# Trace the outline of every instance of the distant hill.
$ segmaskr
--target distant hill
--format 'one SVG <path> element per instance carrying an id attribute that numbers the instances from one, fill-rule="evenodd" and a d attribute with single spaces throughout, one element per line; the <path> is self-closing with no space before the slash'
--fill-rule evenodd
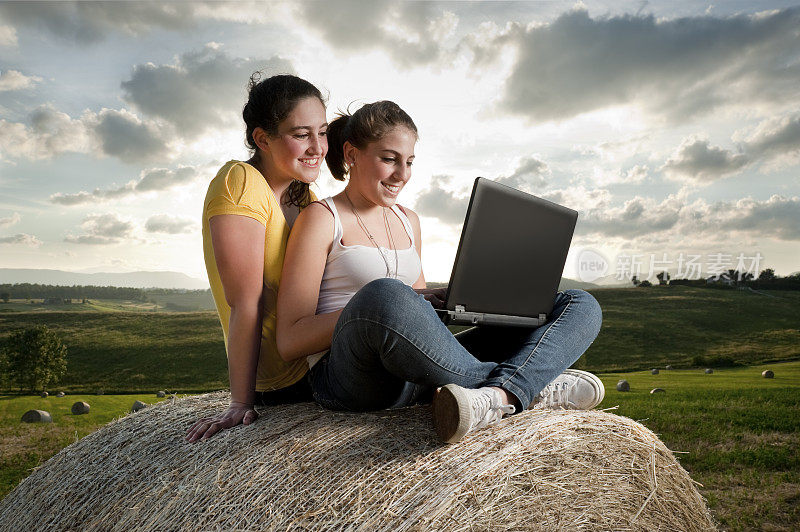
<path id="1" fill-rule="evenodd" d="M 557 290 L 574 289 L 580 289 L 587 290 L 591 289 L 600 288 L 598 284 L 580 281 L 572 279 L 562 277 Z"/>
<path id="2" fill-rule="evenodd" d="M 146 272 L 146 271 L 123 273 L 80 273 L 46 269 L 20 269 L 0 268 L 0 284 L 15 284 L 24 283 L 66 286 L 80 285 L 87 286 L 108 286 L 142 288 L 172 288 L 193 290 L 210 288 L 207 280 L 194 278 L 182 273 L 165 271 Z"/>

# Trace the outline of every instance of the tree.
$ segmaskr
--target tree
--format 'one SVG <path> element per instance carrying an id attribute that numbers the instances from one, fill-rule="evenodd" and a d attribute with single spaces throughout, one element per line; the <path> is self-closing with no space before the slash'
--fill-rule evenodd
<path id="1" fill-rule="evenodd" d="M 646 280 L 641 281 L 638 286 L 641 287 L 649 287 L 653 285 L 649 281 L 645 279 Z"/>
<path id="2" fill-rule="evenodd" d="M 637 275 L 632 277 L 632 282 L 634 286 L 638 286 L 640 282 Z"/>
<path id="3" fill-rule="evenodd" d="M 656 276 L 659 282 L 659 285 L 668 285 L 669 283 L 670 277 L 667 271 L 663 271 L 656 275 Z"/>
<path id="4" fill-rule="evenodd" d="M 2 299 L 4 303 L 8 303 L 10 298 L 10 294 L 7 292 L 2 292 L 4 293 L 0 294 L 0 299 Z"/>
<path id="5" fill-rule="evenodd" d="M 46 391 L 48 384 L 57 383 L 66 371 L 66 357 L 67 349 L 57 334 L 43 325 L 39 325 L 14 332 L 8 337 L 4 351 L 11 379 L 21 389 Z"/>
<path id="6" fill-rule="evenodd" d="M 776 276 L 775 277 L 774 269 L 770 268 L 761 271 L 758 278 L 759 281 L 771 281 L 775 280 Z"/>

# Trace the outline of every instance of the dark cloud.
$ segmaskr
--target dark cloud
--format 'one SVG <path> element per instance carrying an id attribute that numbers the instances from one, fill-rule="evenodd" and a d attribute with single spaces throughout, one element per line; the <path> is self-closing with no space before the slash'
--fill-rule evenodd
<path id="1" fill-rule="evenodd" d="M 70 194 L 57 193 L 50 196 L 50 202 L 65 205 L 77 205 L 102 201 L 133 195 L 137 193 L 164 190 L 191 182 L 198 174 L 198 167 L 184 166 L 174 170 L 162 168 L 156 168 L 143 171 L 138 181 L 131 181 L 120 187 L 109 189 L 96 189 L 92 192 L 82 191 Z"/>
<path id="2" fill-rule="evenodd" d="M 184 53 L 171 65 L 142 64 L 134 66 L 130 79 L 121 83 L 124 99 L 144 115 L 164 120 L 175 126 L 179 135 L 187 139 L 193 139 L 209 129 L 220 126 L 241 123 L 241 109 L 246 98 L 246 82 L 254 71 L 261 70 L 267 75 L 295 72 L 290 62 L 275 56 L 268 59 L 250 59 L 230 57 L 213 44 L 201 50 Z"/>
<path id="3" fill-rule="evenodd" d="M 144 120 L 127 110 L 104 109 L 97 113 L 87 111 L 77 118 L 73 118 L 47 103 L 34 109 L 29 116 L 29 125 L 0 120 L 0 153 L 10 158 L 46 159 L 66 153 L 81 153 L 114 156 L 126 162 L 138 163 L 169 158 L 172 139 L 169 127 L 161 127 L 152 121 Z"/>
<path id="4" fill-rule="evenodd" d="M 55 109 L 52 105 L 46 104 L 35 108 L 29 115 L 30 127 L 24 124 L 0 120 L 0 153 L 10 158 L 46 159 L 58 155 L 71 152 L 86 153 L 92 150 L 93 145 L 91 129 L 86 122 L 89 114 L 79 119 L 73 119 L 68 115 Z"/>
<path id="5" fill-rule="evenodd" d="M 130 237 L 134 226 L 129 222 L 119 219 L 116 214 L 110 213 L 105 214 L 96 214 L 87 216 L 82 223 L 81 227 L 85 234 L 79 235 L 67 235 L 64 240 L 71 243 L 95 245 L 102 245 L 119 243 L 122 239 Z"/>
<path id="6" fill-rule="evenodd" d="M 534 157 L 529 157 L 521 160 L 518 166 L 513 173 L 507 176 L 501 176 L 495 179 L 496 182 L 531 193 L 535 193 L 537 189 L 543 187 L 546 183 L 544 176 L 550 173 L 549 169 L 546 163 Z"/>
<path id="7" fill-rule="evenodd" d="M 12 236 L 0 237 L 0 244 L 19 244 L 26 245 L 32 247 L 38 247 L 43 243 L 35 236 L 23 233 L 20 233 Z"/>
<path id="8" fill-rule="evenodd" d="M 708 140 L 702 139 L 687 139 L 660 169 L 671 175 L 685 176 L 698 181 L 712 181 L 736 172 L 740 170 L 750 163 L 749 157 L 743 153 L 733 153 L 727 150 L 710 145 Z"/>
<path id="9" fill-rule="evenodd" d="M 418 195 L 415 206 L 420 215 L 436 218 L 445 223 L 454 224 L 463 224 L 469 201 L 469 196 L 456 193 L 446 189 L 452 181 L 452 176 L 438 175 L 432 177 L 430 186 Z M 516 168 L 510 175 L 493 178 L 498 183 L 531 193 L 535 193 L 546 184 L 545 175 L 549 175 L 550 171 L 546 163 L 532 156 L 521 159 Z"/>
<path id="10" fill-rule="evenodd" d="M 762 123 L 746 142 L 746 150 L 754 158 L 767 158 L 800 152 L 800 115 L 782 117 Z"/>
<path id="11" fill-rule="evenodd" d="M 449 176 L 441 175 L 436 175 L 431 178 L 431 184 L 429 188 L 418 195 L 415 205 L 415 209 L 419 215 L 438 219 L 444 223 L 455 224 L 459 224 L 463 223 L 468 205 L 469 197 L 461 196 L 453 192 L 444 189 L 443 187 L 453 179 Z"/>
<path id="12" fill-rule="evenodd" d="M 174 217 L 168 215 L 163 214 L 151 216 L 146 222 L 145 228 L 148 232 L 155 233 L 163 233 L 172 234 L 189 233 L 197 224 L 196 220 Z"/>
<path id="13" fill-rule="evenodd" d="M 458 22 L 458 18 L 444 6 L 426 2 L 399 2 L 391 0 L 341 0 L 334 2 L 305 2 L 297 4 L 299 12 L 298 18 L 314 29 L 320 32 L 328 44 L 343 50 L 373 49 L 380 48 L 387 52 L 401 65 L 410 66 L 429 64 L 440 60 L 447 50 L 442 46 L 444 40 L 451 36 Z"/>
<path id="14" fill-rule="evenodd" d="M 713 210 L 723 222 L 720 226 L 723 230 L 730 229 L 759 234 L 766 237 L 772 237 L 787 241 L 800 241 L 800 198 L 796 197 L 788 198 L 778 195 L 774 195 L 765 201 L 759 201 L 748 198 L 740 200 L 735 203 L 723 203 L 715 205 Z"/>
<path id="15" fill-rule="evenodd" d="M 671 196 L 661 203 L 657 203 L 649 199 L 637 197 L 627 201 L 620 207 L 608 207 L 600 209 L 588 209 L 580 212 L 575 231 L 579 235 L 598 234 L 608 237 L 618 237 L 631 238 L 640 237 L 651 233 L 671 230 L 679 221 L 682 207 L 682 203 Z"/>
<path id="16" fill-rule="evenodd" d="M 148 33 L 155 27 L 173 30 L 183 30 L 194 27 L 198 8 L 202 7 L 200 2 L 174 2 L 148 1 L 126 2 L 73 2 L 69 1 L 35 2 L 0 2 L 0 18 L 17 26 L 29 26 L 48 31 L 60 38 L 83 45 L 95 43 L 104 39 L 111 32 L 122 32 L 134 36 Z"/>
<path id="17" fill-rule="evenodd" d="M 135 115 L 125 110 L 104 109 L 99 113 L 94 131 L 102 151 L 107 155 L 114 156 L 123 161 L 134 163 L 165 158 L 168 152 L 168 144 L 169 138 L 164 136 L 164 131 L 152 123 L 143 121 Z"/>
<path id="18" fill-rule="evenodd" d="M 775 238 L 788 241 L 800 241 L 800 197 L 787 198 L 775 194 L 767 200 L 741 199 L 737 201 L 725 201 L 709 204 L 702 200 L 687 204 L 685 197 L 671 195 L 659 202 L 649 198 L 636 197 L 627 201 L 621 207 L 607 207 L 600 209 L 588 209 L 581 211 L 576 228 L 576 235 L 593 235 L 605 238 L 616 237 L 629 239 L 646 238 L 662 235 L 674 240 L 685 237 L 703 239 L 707 241 L 723 241 L 738 235 L 745 235 L 758 238 Z"/>
<path id="19" fill-rule="evenodd" d="M 787 98 L 798 99 L 797 86 L 800 81 L 800 42 L 796 30 L 800 22 L 800 9 L 788 9 L 751 15 L 739 15 L 722 18 L 707 16 L 666 19 L 632 15 L 592 18 L 583 7 L 562 14 L 551 23 L 526 26 L 515 23 L 492 41 L 474 43 L 472 48 L 488 61 L 503 53 L 509 43 L 518 48 L 518 59 L 506 84 L 500 107 L 535 121 L 566 119 L 582 113 L 615 105 L 637 103 L 656 114 L 675 120 L 701 115 L 723 104 L 786 103 Z"/>
<path id="20" fill-rule="evenodd" d="M 800 115 L 791 115 L 768 120 L 759 125 L 748 138 L 739 142 L 739 151 L 735 152 L 710 145 L 708 140 L 693 138 L 685 139 L 676 151 L 660 169 L 672 176 L 703 182 L 713 181 L 742 170 L 747 167 L 759 162 L 767 162 L 780 157 L 800 153 Z"/>

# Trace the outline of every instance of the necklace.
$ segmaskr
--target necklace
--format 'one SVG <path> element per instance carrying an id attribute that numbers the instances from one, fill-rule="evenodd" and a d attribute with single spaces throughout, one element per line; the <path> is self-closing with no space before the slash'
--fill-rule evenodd
<path id="1" fill-rule="evenodd" d="M 383 207 L 383 215 L 384 223 L 388 238 L 391 246 L 394 251 L 395 265 L 394 272 L 392 273 L 387 257 L 382 248 L 377 243 L 374 237 L 370 232 L 366 225 L 356 210 L 352 201 L 345 189 L 344 194 L 350 205 L 352 211 L 356 218 L 359 225 L 379 252 L 385 263 L 386 267 L 386 277 L 393 278 L 397 278 L 398 272 L 398 253 L 395 245 L 386 213 L 387 209 Z"/>

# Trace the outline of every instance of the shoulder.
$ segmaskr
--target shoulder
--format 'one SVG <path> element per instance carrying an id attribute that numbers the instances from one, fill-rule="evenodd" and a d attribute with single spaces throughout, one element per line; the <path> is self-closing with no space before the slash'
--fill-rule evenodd
<path id="1" fill-rule="evenodd" d="M 397 204 L 397 206 L 408 218 L 414 228 L 417 229 L 420 227 L 420 221 L 417 213 L 411 209 L 407 207 Z"/>
<path id="2" fill-rule="evenodd" d="M 274 206 L 274 200 L 267 183 L 258 170 L 246 163 L 238 161 L 230 161 L 221 167 L 214 179 L 210 182 L 204 205 L 204 217 L 209 219 L 218 215 L 236 215 L 247 216 L 255 219 L 265 226 L 269 223 Z"/>
<path id="3" fill-rule="evenodd" d="M 322 200 L 310 202 L 301 212 L 301 216 L 311 217 L 312 219 L 319 218 L 323 218 L 333 220 L 334 216 L 329 206 Z"/>
<path id="4" fill-rule="evenodd" d="M 294 224 L 293 231 L 297 230 L 302 231 L 318 230 L 322 228 L 333 228 L 334 224 L 334 216 L 328 206 L 321 201 L 316 201 L 311 203 L 302 210 Z"/>
<path id="5" fill-rule="evenodd" d="M 222 193 L 233 195 L 238 192 L 240 197 L 246 191 L 266 194 L 267 183 L 259 171 L 250 165 L 244 162 L 235 160 L 231 160 L 224 164 L 219 170 L 209 186 L 209 190 L 216 190 Z"/>

